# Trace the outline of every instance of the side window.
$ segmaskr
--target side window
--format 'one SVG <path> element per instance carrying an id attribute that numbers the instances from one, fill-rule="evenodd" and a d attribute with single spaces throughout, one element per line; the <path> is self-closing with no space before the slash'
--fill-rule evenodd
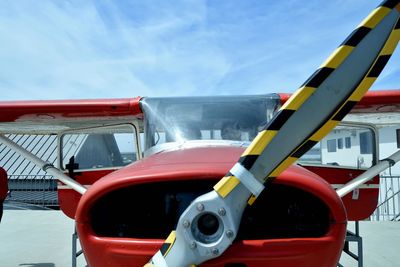
<path id="1" fill-rule="evenodd" d="M 332 140 L 327 140 L 327 152 L 336 152 L 336 139 L 330 139 Z"/>
<path id="2" fill-rule="evenodd" d="M 338 149 L 343 149 L 343 138 L 339 138 L 338 141 Z"/>
<path id="3" fill-rule="evenodd" d="M 345 148 L 347 149 L 351 148 L 351 138 L 349 137 L 345 137 Z"/>
<path id="4" fill-rule="evenodd" d="M 359 137 L 360 147 L 360 153 L 363 154 L 371 154 L 372 152 L 372 136 L 371 132 L 367 132 L 369 131 L 360 133 Z"/>
<path id="5" fill-rule="evenodd" d="M 330 132 L 327 136 L 318 143 L 298 160 L 300 164 L 327 165 L 340 166 L 365 169 L 372 166 L 377 159 L 376 151 L 375 134 L 373 128 L 367 125 L 353 125 L 349 123 L 343 123 Z"/>
<path id="6" fill-rule="evenodd" d="M 89 169 L 110 168 L 121 167 L 129 164 L 137 160 L 137 144 L 135 136 L 135 128 L 129 125 L 112 126 L 88 129 L 76 131 L 64 134 L 61 139 L 62 165 L 62 169 Z"/>
<path id="7" fill-rule="evenodd" d="M 400 129 L 396 129 L 396 136 L 397 144 L 397 148 L 400 148 Z"/>

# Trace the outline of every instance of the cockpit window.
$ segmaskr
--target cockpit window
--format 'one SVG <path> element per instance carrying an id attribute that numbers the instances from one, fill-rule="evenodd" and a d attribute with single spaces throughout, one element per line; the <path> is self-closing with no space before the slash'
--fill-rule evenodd
<path id="1" fill-rule="evenodd" d="M 325 137 L 299 159 L 298 162 L 303 165 L 329 165 L 337 167 L 339 166 L 347 168 L 367 169 L 376 164 L 378 160 L 378 142 L 376 134 L 376 130 L 372 125 L 367 124 L 347 122 L 343 122 L 333 130 Z"/>
<path id="2" fill-rule="evenodd" d="M 274 94 L 269 95 L 257 96 L 230 96 L 208 97 L 190 97 L 168 98 L 146 98 L 141 101 L 142 109 L 144 113 L 145 137 L 145 150 L 157 145 L 170 142 L 183 142 L 193 140 L 213 140 L 250 141 L 254 138 L 262 126 L 266 124 L 270 119 L 279 106 L 279 96 Z"/>
<path id="3" fill-rule="evenodd" d="M 72 169 L 87 170 L 103 168 L 113 168 L 125 166 L 137 160 L 138 151 L 135 132 L 136 128 L 130 124 L 122 124 L 120 125 L 114 125 L 81 129 L 69 131 L 62 135 L 60 144 L 61 152 L 61 168 L 67 170 Z"/>

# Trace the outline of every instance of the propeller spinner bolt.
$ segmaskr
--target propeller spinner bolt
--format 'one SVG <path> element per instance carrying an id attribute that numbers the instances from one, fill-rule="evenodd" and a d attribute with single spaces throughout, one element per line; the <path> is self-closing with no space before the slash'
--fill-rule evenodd
<path id="1" fill-rule="evenodd" d="M 184 228 L 188 228 L 190 225 L 190 221 L 188 220 L 184 220 L 182 224 Z"/>
<path id="2" fill-rule="evenodd" d="M 218 248 L 213 248 L 211 252 L 212 252 L 213 255 L 218 255 L 219 253 L 219 252 Z"/>
<path id="3" fill-rule="evenodd" d="M 220 209 L 219 207 L 218 214 L 221 216 L 225 216 L 226 214 L 226 210 L 225 209 L 221 207 Z"/>
<path id="4" fill-rule="evenodd" d="M 192 241 L 189 246 L 191 250 L 192 249 L 194 249 L 198 246 L 197 245 L 195 241 Z"/>
<path id="5" fill-rule="evenodd" d="M 204 209 L 204 205 L 202 203 L 198 203 L 196 207 L 199 212 L 203 211 Z"/>
<path id="6" fill-rule="evenodd" d="M 232 238 L 234 235 L 233 231 L 232 230 L 228 230 L 226 231 L 226 235 L 228 238 Z"/>

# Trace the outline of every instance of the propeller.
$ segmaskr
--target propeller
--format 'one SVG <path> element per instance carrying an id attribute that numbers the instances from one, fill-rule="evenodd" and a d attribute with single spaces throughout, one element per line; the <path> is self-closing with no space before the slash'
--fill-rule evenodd
<path id="1" fill-rule="evenodd" d="M 400 38 L 400 0 L 388 0 L 383 2 L 374 10 L 368 16 L 292 96 L 280 109 L 273 118 L 256 137 L 227 175 L 214 186 L 214 190 L 197 198 L 191 204 L 180 217 L 176 231 L 172 232 L 160 249 L 145 266 L 166 267 L 180 267 L 195 266 L 205 261 L 219 256 L 231 245 L 237 234 L 244 209 L 253 203 L 268 183 L 274 179 L 332 130 L 362 97 L 381 73 L 398 43 Z"/>

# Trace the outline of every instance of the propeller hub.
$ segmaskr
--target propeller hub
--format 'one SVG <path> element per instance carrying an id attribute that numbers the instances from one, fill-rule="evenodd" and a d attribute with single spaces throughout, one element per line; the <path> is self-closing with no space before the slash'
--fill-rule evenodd
<path id="1" fill-rule="evenodd" d="M 202 243 L 207 244 L 215 243 L 220 239 L 224 232 L 224 225 L 222 221 L 218 215 L 208 211 L 198 214 L 194 220 L 191 229 L 192 234 L 194 239 Z"/>

